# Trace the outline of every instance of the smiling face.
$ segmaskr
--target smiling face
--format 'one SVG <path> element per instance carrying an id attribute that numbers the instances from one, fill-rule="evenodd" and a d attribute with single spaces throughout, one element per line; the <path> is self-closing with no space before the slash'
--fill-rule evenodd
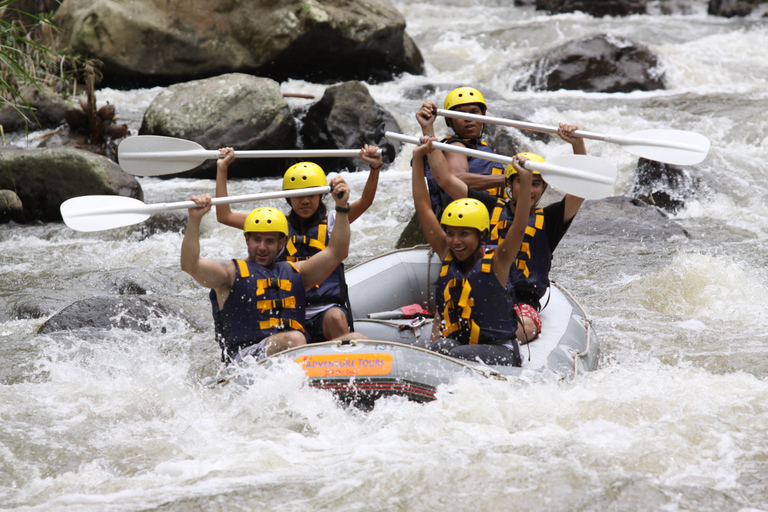
<path id="1" fill-rule="evenodd" d="M 310 195 L 308 196 L 302 196 L 289 198 L 292 210 L 302 219 L 309 219 L 318 210 L 321 198 L 321 195 Z"/>
<path id="2" fill-rule="evenodd" d="M 445 226 L 446 242 L 448 247 L 451 251 L 455 259 L 463 262 L 473 256 L 478 249 L 480 244 L 480 233 L 477 229 L 466 227 Z"/>
<path id="3" fill-rule="evenodd" d="M 451 124 L 453 129 L 458 136 L 462 138 L 469 139 L 479 137 L 481 136 L 483 124 L 476 121 L 465 120 L 461 119 L 450 119 Z M 451 110 L 453 110 L 476 115 L 484 115 L 484 110 L 481 104 L 474 103 L 456 106 Z"/>
<path id="4" fill-rule="evenodd" d="M 287 240 L 284 234 L 279 232 L 247 232 L 245 236 L 248 251 L 249 259 L 254 262 L 264 267 L 271 268 L 274 264 L 278 255 L 282 250 Z"/>
<path id="5" fill-rule="evenodd" d="M 532 208 L 536 206 L 541 198 L 546 188 L 546 184 L 540 174 L 534 174 L 533 176 L 531 188 L 531 200 Z M 515 173 L 512 177 L 506 180 L 507 192 L 515 202 L 518 198 L 520 189 L 520 177 Z"/>

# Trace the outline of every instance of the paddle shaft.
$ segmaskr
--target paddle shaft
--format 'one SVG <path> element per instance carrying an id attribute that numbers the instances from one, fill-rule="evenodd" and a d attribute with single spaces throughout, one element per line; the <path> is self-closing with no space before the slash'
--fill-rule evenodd
<path id="1" fill-rule="evenodd" d="M 68 212 L 68 217 L 94 216 L 99 215 L 126 214 L 150 214 L 174 210 L 197 207 L 197 203 L 191 200 L 171 203 L 159 203 L 138 205 L 111 209 L 86 209 L 78 211 Z M 278 198 L 287 198 L 291 197 L 304 196 L 327 193 L 331 191 L 331 187 L 328 186 L 324 187 L 315 187 L 292 190 L 261 193 L 245 195 L 212 198 L 212 205 L 239 203 Z M 86 198 L 89 196 L 82 196 Z"/>
<path id="2" fill-rule="evenodd" d="M 514 159 L 510 157 L 467 148 L 466 147 L 432 141 L 432 146 L 440 150 L 461 154 L 468 156 L 506 164 L 512 164 Z M 524 165 L 525 168 L 533 171 L 537 171 L 544 174 L 549 173 L 578 178 L 584 176 L 583 172 L 565 167 L 546 163 L 534 162 L 528 159 Z M 385 132 L 384 137 L 391 140 L 418 145 L 421 143 L 419 138 L 400 134 L 392 132 Z M 613 178 L 606 176 L 592 175 L 589 180 L 612 185 L 615 181 L 615 177 Z"/>
<path id="3" fill-rule="evenodd" d="M 702 147 L 696 145 L 681 143 L 673 141 L 641 138 L 602 134 L 581 130 L 573 131 L 573 136 L 580 138 L 602 141 L 621 145 L 640 144 L 658 147 L 696 151 L 702 151 Z M 526 130 L 558 134 L 558 128 L 556 127 L 483 115 L 471 114 L 458 111 L 439 109 L 433 109 L 434 114 L 450 118 L 471 120 L 483 123 L 508 126 Z"/>
<path id="4" fill-rule="evenodd" d="M 358 157 L 361 150 L 347 149 L 326 149 L 324 150 L 248 150 L 236 151 L 236 158 L 306 158 L 329 157 Z M 216 150 L 195 149 L 182 151 L 156 151 L 143 153 L 137 152 L 122 155 L 123 159 L 141 160 L 145 161 L 162 160 L 218 159 L 227 156 L 221 154 Z M 382 154 L 382 150 L 378 149 L 377 154 Z"/>

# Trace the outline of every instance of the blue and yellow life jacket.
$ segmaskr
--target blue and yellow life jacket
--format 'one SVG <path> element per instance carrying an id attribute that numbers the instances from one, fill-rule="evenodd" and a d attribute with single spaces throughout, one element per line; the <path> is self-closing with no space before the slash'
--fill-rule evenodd
<path id="1" fill-rule="evenodd" d="M 285 249 L 277 259 L 281 261 L 296 262 L 305 260 L 325 249 L 330 239 L 326 217 L 318 224 L 307 229 L 303 235 L 298 233 L 293 225 L 289 223 L 289 234 Z M 334 270 L 322 283 L 306 291 L 306 306 L 311 306 L 331 304 L 345 304 L 345 295 L 342 288 L 344 267 L 341 263 Z"/>
<path id="2" fill-rule="evenodd" d="M 450 253 L 444 261 L 437 281 L 436 290 L 437 305 L 443 319 L 442 334 L 464 344 L 502 344 L 514 339 L 517 326 L 517 317 L 514 310 L 514 302 L 505 288 L 498 280 L 492 269 L 493 250 L 488 250 L 482 258 L 477 260 L 467 275 L 462 272 Z"/>
<path id="3" fill-rule="evenodd" d="M 210 297 L 217 338 L 223 350 L 223 360 L 234 358 L 241 349 L 259 342 L 263 339 L 284 330 L 295 330 L 304 332 L 305 310 L 305 289 L 299 272 L 292 263 L 277 262 L 271 270 L 254 262 L 235 259 L 236 269 L 235 280 L 223 308 L 219 308 L 216 292 L 211 290 Z"/>

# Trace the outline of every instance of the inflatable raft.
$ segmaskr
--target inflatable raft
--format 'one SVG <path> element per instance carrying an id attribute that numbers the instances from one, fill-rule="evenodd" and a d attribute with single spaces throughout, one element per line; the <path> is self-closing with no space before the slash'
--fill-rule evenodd
<path id="1" fill-rule="evenodd" d="M 543 332 L 537 341 L 521 346 L 522 367 L 493 366 L 447 357 L 428 350 L 432 329 L 432 319 L 420 314 L 413 318 L 398 318 L 404 306 L 417 305 L 429 312 L 435 312 L 434 288 L 441 265 L 439 258 L 423 246 L 383 254 L 348 270 L 346 277 L 356 332 L 362 333 L 371 339 L 311 344 L 286 351 L 265 360 L 260 364 L 268 364 L 277 359 L 291 358 L 303 367 L 311 386 L 332 391 L 344 402 L 368 408 L 380 397 L 398 395 L 419 402 L 433 401 L 439 385 L 449 383 L 460 375 L 470 374 L 501 379 L 514 379 L 526 372 L 550 372 L 562 378 L 572 377 L 581 372 L 594 370 L 598 363 L 599 347 L 585 312 L 568 292 L 556 285 L 551 286 L 547 296 L 542 301 Z"/>

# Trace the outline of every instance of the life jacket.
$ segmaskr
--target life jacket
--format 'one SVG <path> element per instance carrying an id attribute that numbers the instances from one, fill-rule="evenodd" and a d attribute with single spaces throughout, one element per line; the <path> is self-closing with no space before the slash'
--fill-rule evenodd
<path id="1" fill-rule="evenodd" d="M 430 196 L 433 211 L 437 214 L 439 219 L 443 209 L 453 200 L 449 195 L 438 186 L 429 166 L 428 157 L 424 156 L 424 170 Z M 470 173 L 482 175 L 504 175 L 504 166 L 499 163 L 475 157 L 468 157 L 468 169 Z M 444 139 L 440 142 L 450 144 L 458 141 L 470 149 L 493 153 L 487 143 L 477 138 L 471 139 L 464 139 L 452 136 Z M 487 190 L 492 195 L 504 199 L 507 197 L 504 186 Z"/>
<path id="2" fill-rule="evenodd" d="M 318 224 L 307 229 L 305 233 L 301 235 L 289 222 L 289 234 L 285 249 L 278 257 L 278 261 L 296 262 L 305 260 L 325 249 L 330 239 L 326 217 Z M 344 281 L 344 269 L 343 264 L 339 264 L 328 277 L 320 284 L 306 291 L 306 306 L 311 306 L 331 304 L 345 304 Z"/>
<path id="3" fill-rule="evenodd" d="M 545 293 L 550 284 L 548 276 L 551 269 L 552 251 L 545 229 L 545 224 L 543 208 L 536 208 L 529 218 L 519 253 L 511 270 L 507 287 L 510 291 L 514 290 L 516 297 L 524 302 L 537 302 Z M 490 246 L 496 246 L 503 241 L 513 220 L 512 203 L 499 200 L 491 215 L 490 222 L 491 228 L 485 242 Z"/>
<path id="4" fill-rule="evenodd" d="M 436 295 L 438 309 L 442 314 L 443 323 L 442 334 L 464 344 L 503 344 L 515 339 L 515 331 L 517 327 L 517 318 L 514 308 L 514 301 L 498 280 L 492 269 L 493 250 L 487 250 L 484 256 L 476 261 L 468 274 L 464 275 L 450 253 L 445 259 L 437 280 Z"/>
<path id="5" fill-rule="evenodd" d="M 292 263 L 279 262 L 270 270 L 254 262 L 235 259 L 236 269 L 235 280 L 223 308 L 219 308 L 216 292 L 211 289 L 210 296 L 217 340 L 222 348 L 222 361 L 234 358 L 241 349 L 259 342 L 264 339 L 283 330 L 295 330 L 304 332 L 305 310 L 305 291 L 303 282 L 298 270 Z"/>

